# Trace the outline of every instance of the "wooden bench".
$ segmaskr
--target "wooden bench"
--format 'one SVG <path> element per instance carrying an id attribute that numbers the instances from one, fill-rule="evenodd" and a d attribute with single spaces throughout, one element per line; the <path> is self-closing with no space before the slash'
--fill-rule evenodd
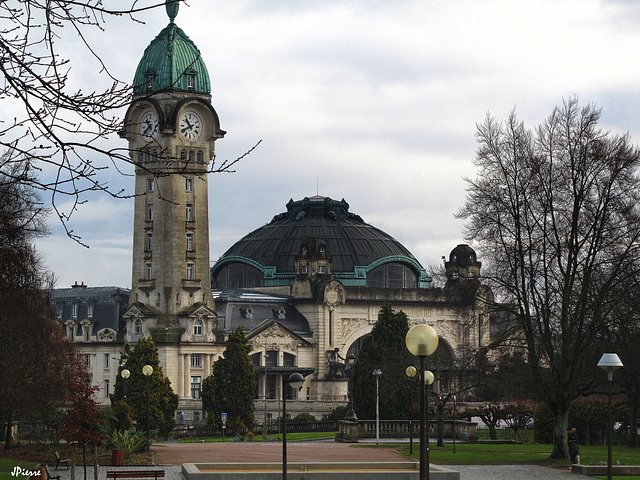
<path id="1" fill-rule="evenodd" d="M 146 478 L 154 478 L 155 480 L 162 479 L 166 476 L 164 470 L 114 470 L 112 471 L 107 471 L 107 478 L 115 480 L 121 479 Z"/>
<path id="2" fill-rule="evenodd" d="M 64 465 L 68 469 L 70 468 L 69 461 L 71 460 L 67 459 L 62 459 L 58 451 L 55 452 L 56 463 L 55 470 L 58 470 L 59 465 Z"/>
<path id="3" fill-rule="evenodd" d="M 44 465 L 44 467 L 46 474 L 46 480 L 59 480 L 61 479 L 61 475 L 51 475 L 46 465 Z"/>

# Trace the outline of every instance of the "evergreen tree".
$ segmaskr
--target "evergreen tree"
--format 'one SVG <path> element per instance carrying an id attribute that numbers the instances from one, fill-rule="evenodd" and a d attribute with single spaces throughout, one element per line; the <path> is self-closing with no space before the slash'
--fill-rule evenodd
<path id="1" fill-rule="evenodd" d="M 175 426 L 175 412 L 178 406 L 178 395 L 173 392 L 170 380 L 164 376 L 162 368 L 159 363 L 159 357 L 157 347 L 151 338 L 142 337 L 131 352 L 129 345 L 125 344 L 125 352 L 130 356 L 125 367 L 120 366 L 115 386 L 115 390 L 111 397 L 112 405 L 116 405 L 122 398 L 123 387 L 120 373 L 123 368 L 130 370 L 130 376 L 126 381 L 126 403 L 133 407 L 137 430 L 145 432 L 147 424 L 147 378 L 142 372 L 144 365 L 150 365 L 153 369 L 153 374 L 148 378 L 149 384 L 149 424 L 150 430 L 157 430 L 161 436 L 167 436 Z"/>
<path id="2" fill-rule="evenodd" d="M 358 417 L 364 419 L 375 419 L 376 395 L 376 382 L 373 372 L 377 367 L 383 372 L 379 379 L 379 406 L 380 418 L 391 419 L 410 419 L 412 410 L 411 400 L 419 398 L 418 383 L 406 377 L 405 371 L 408 366 L 415 364 L 415 358 L 410 354 L 405 345 L 405 337 L 409 329 L 408 318 L 404 312 L 393 310 L 389 302 L 385 302 L 380 310 L 377 321 L 373 328 L 371 335 L 365 338 L 354 368 L 354 409 Z"/>
<path id="3" fill-rule="evenodd" d="M 206 378 L 203 383 L 202 390 L 203 409 L 207 412 L 208 424 L 219 429 L 221 425 L 221 413 L 227 413 L 227 426 L 230 432 L 238 433 L 246 429 L 252 429 L 255 423 L 254 416 L 254 400 L 256 389 L 255 369 L 249 357 L 250 347 L 247 342 L 243 327 L 239 326 L 236 330 L 229 335 L 223 356 L 214 362 L 212 375 Z"/>

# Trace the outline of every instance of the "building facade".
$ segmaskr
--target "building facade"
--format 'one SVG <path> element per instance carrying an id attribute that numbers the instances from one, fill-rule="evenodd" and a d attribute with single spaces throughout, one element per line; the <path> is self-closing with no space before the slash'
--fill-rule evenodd
<path id="1" fill-rule="evenodd" d="M 307 411 L 319 418 L 347 401 L 347 380 L 344 374 L 344 360 L 350 352 L 357 355 L 361 339 L 370 333 L 385 300 L 408 315 L 412 324 L 425 323 L 433 326 L 441 337 L 440 347 L 457 359 L 489 343 L 489 319 L 486 304 L 492 293 L 479 283 L 480 265 L 472 248 L 462 244 L 453 249 L 446 264 L 447 286 L 434 289 L 424 267 L 402 244 L 350 211 L 347 201 L 315 196 L 287 203 L 287 210 L 237 242 L 209 269 L 208 173 L 217 140 L 225 136 L 212 103 L 209 75 L 198 49 L 175 22 L 179 3 L 167 0 L 167 11 L 170 21 L 146 49 L 134 76 L 134 93 L 121 134 L 136 164 L 132 278 L 131 290 L 81 285 L 55 291 L 59 320 L 87 360 L 93 383 L 101 387 L 100 402 L 107 403 L 126 341 L 133 346 L 139 338 L 151 336 L 158 347 L 162 368 L 180 399 L 179 409 L 188 423 L 202 420 L 200 386 L 225 348 L 224 343 L 227 334 L 242 324 L 251 344 L 258 383 L 256 394 L 256 420 L 279 416 L 281 395 L 291 398 L 290 414 Z M 284 381 L 293 371 L 305 374 L 305 384 L 299 393 L 286 391 Z M 97 315 L 103 303 L 111 307 L 109 321 Z M 443 381 L 440 389 L 449 388 L 449 381 Z"/>

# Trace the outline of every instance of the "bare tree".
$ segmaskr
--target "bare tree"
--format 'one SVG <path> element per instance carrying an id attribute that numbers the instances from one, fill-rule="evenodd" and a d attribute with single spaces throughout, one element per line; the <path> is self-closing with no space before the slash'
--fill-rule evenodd
<path id="1" fill-rule="evenodd" d="M 0 162 L 4 161 L 4 168 L 0 170 L 0 306 L 0 372 L 0 414 L 7 425 L 6 449 L 11 445 L 11 425 L 16 418 L 29 418 L 56 408 L 65 398 L 70 380 L 79 374 L 74 365 L 73 350 L 55 319 L 50 300 L 50 293 L 53 283 L 53 277 L 43 269 L 40 259 L 32 243 L 35 237 L 46 234 L 47 230 L 44 221 L 45 211 L 35 189 L 25 179 L 32 179 L 29 162 L 17 160 L 12 151 L 0 157 Z"/>
<path id="2" fill-rule="evenodd" d="M 489 116 L 479 127 L 476 135 L 479 145 L 475 162 L 480 171 L 476 180 L 467 179 L 469 196 L 458 216 L 467 220 L 465 236 L 474 241 L 486 265 L 483 271 L 503 306 L 518 320 L 521 338 L 527 349 L 527 362 L 532 369 L 539 395 L 553 410 L 556 420 L 552 452 L 553 459 L 567 457 L 566 432 L 569 405 L 595 373 L 595 362 L 587 355 L 603 337 L 608 325 L 616 322 L 616 290 L 637 275 L 640 262 L 640 185 L 637 177 L 640 153 L 626 135 L 614 136 L 597 128 L 601 112 L 592 105 L 581 108 L 574 97 L 553 110 L 547 120 L 533 130 L 527 129 L 514 113 L 503 123 Z"/>
<path id="3" fill-rule="evenodd" d="M 117 110 L 130 104 L 133 89 L 129 84 L 115 78 L 110 72 L 106 61 L 100 57 L 90 39 L 90 31 L 107 29 L 107 20 L 127 15 L 133 23 L 142 23 L 140 18 L 145 11 L 166 5 L 164 0 L 122 0 L 118 2 L 95 0 L 6 0 L 0 2 L 0 97 L 10 114 L 5 113 L 0 121 L 0 146 L 15 152 L 15 158 L 26 159 L 28 171 L 46 170 L 40 181 L 31 175 L 20 180 L 49 193 L 54 210 L 72 239 L 81 240 L 68 226 L 68 220 L 79 204 L 84 202 L 88 193 L 94 191 L 120 198 L 129 197 L 126 192 L 111 187 L 106 181 L 104 169 L 113 168 L 122 173 L 126 165 L 135 163 L 126 148 L 110 148 L 107 140 L 121 129 L 121 119 L 115 116 Z M 95 60 L 95 70 L 99 71 L 106 87 L 101 91 L 86 91 L 73 89 L 69 75 L 75 61 L 60 54 L 59 42 L 72 39 L 77 47 L 75 55 L 84 62 L 87 55 Z M 210 164 L 210 172 L 228 172 L 239 159 Z M 69 211 L 60 210 L 61 202 L 71 200 Z"/>

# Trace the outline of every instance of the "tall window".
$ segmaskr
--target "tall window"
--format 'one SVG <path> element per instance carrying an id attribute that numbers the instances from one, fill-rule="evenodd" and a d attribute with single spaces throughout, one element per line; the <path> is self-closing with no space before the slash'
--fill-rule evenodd
<path id="1" fill-rule="evenodd" d="M 202 368 L 202 361 L 201 354 L 191 354 L 191 367 L 194 368 Z"/>
<path id="2" fill-rule="evenodd" d="M 84 361 L 87 368 L 90 369 L 91 365 L 91 355 L 89 354 L 85 354 L 84 357 Z"/>
<path id="3" fill-rule="evenodd" d="M 145 251 L 151 252 L 152 250 L 152 234 L 147 232 L 146 239 Z"/>
<path id="4" fill-rule="evenodd" d="M 151 280 L 152 278 L 152 264 L 150 263 L 146 263 L 145 266 L 145 280 Z"/>
<path id="5" fill-rule="evenodd" d="M 153 204 L 147 204 L 147 221 L 153 221 Z"/>
<path id="6" fill-rule="evenodd" d="M 193 334 L 196 335 L 202 335 L 203 333 L 203 324 L 202 320 L 197 319 L 194 323 L 194 327 Z"/>
<path id="7" fill-rule="evenodd" d="M 92 304 L 88 304 L 87 307 L 87 318 L 91 319 L 92 318 L 93 318 L 94 305 Z"/>
<path id="8" fill-rule="evenodd" d="M 203 153 L 202 151 L 198 151 L 197 154 L 197 162 L 199 163 L 203 163 Z"/>
<path id="9" fill-rule="evenodd" d="M 186 192 L 192 192 L 193 190 L 193 179 L 191 178 L 185 178 L 185 188 Z"/>
<path id="10" fill-rule="evenodd" d="M 194 234 L 192 233 L 187 233 L 186 236 L 186 250 L 189 251 L 193 251 L 194 249 Z"/>
<path id="11" fill-rule="evenodd" d="M 195 265 L 192 263 L 188 263 L 187 266 L 187 280 L 194 280 L 195 278 Z"/>
<path id="12" fill-rule="evenodd" d="M 193 204 L 186 204 L 186 221 L 193 221 Z"/>
<path id="13" fill-rule="evenodd" d="M 107 378 L 104 382 L 105 387 L 104 388 L 104 396 L 105 398 L 109 398 L 110 383 L 108 379 Z"/>
<path id="14" fill-rule="evenodd" d="M 72 316 L 73 318 L 77 318 L 78 317 L 78 313 L 79 305 L 76 303 L 75 302 L 72 306 Z"/>
<path id="15" fill-rule="evenodd" d="M 153 192 L 155 189 L 155 179 L 153 178 L 148 178 L 147 181 L 147 189 L 149 192 Z"/>
<path id="16" fill-rule="evenodd" d="M 192 399 L 200 399 L 201 383 L 201 378 L 198 376 L 192 376 L 191 379 L 191 395 Z"/>
<path id="17" fill-rule="evenodd" d="M 110 367 L 110 354 L 106 353 L 104 355 L 104 368 L 107 369 Z"/>
<path id="18" fill-rule="evenodd" d="M 142 321 L 140 319 L 136 319 L 134 323 L 134 334 L 137 335 L 142 335 L 143 331 L 142 325 Z"/>
<path id="19" fill-rule="evenodd" d="M 85 342 L 89 342 L 90 340 L 90 334 L 91 332 L 90 327 L 89 325 L 85 325 L 84 328 L 84 340 Z"/>

